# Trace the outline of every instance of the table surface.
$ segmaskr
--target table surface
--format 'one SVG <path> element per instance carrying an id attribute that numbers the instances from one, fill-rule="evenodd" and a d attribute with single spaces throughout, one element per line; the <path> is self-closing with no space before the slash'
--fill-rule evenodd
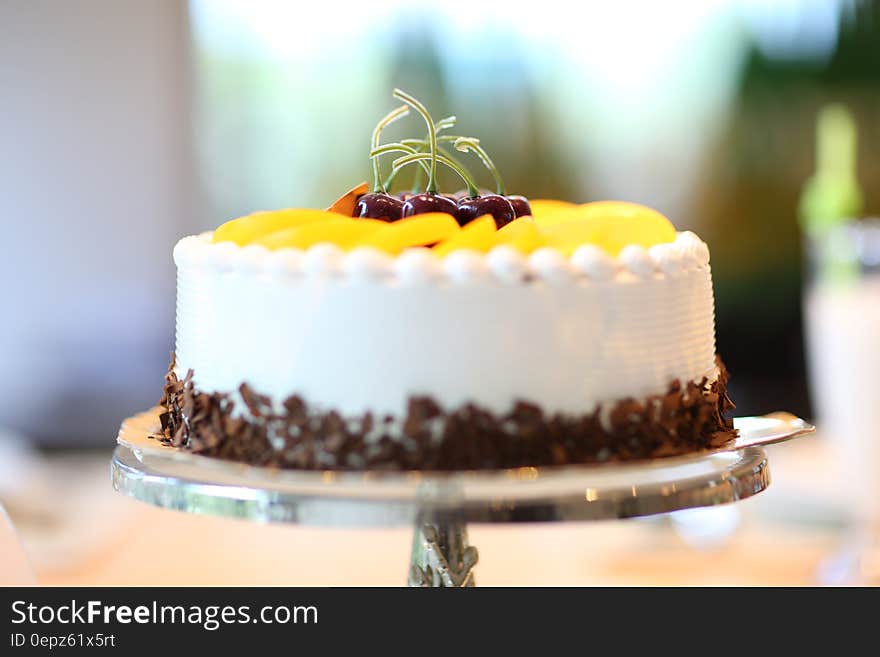
<path id="1" fill-rule="evenodd" d="M 353 530 L 255 524 L 240 520 L 198 516 L 155 508 L 114 493 L 109 484 L 109 449 L 105 452 L 47 457 L 44 476 L 35 489 L 4 502 L 28 552 L 40 583 L 55 585 L 397 585 L 404 584 L 412 537 L 409 529 Z M 828 465 L 829 448 L 821 437 L 808 437 L 790 444 L 767 448 L 774 480 L 770 489 L 750 500 L 714 509 L 695 523 L 694 516 L 660 516 L 638 520 L 506 526 L 471 525 L 470 540 L 480 551 L 477 579 L 479 585 L 814 585 L 818 566 L 840 543 L 847 520 L 846 505 Z M 738 523 L 734 532 L 723 531 Z"/>

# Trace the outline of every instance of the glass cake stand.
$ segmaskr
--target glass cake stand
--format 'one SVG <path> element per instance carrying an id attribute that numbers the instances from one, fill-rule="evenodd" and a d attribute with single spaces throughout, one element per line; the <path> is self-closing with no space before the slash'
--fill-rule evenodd
<path id="1" fill-rule="evenodd" d="M 636 517 L 728 503 L 755 496 L 770 485 L 770 471 L 762 445 L 781 442 L 813 432 L 813 426 L 787 412 L 734 420 L 740 437 L 719 449 L 690 455 L 625 463 L 442 473 L 424 472 L 348 472 L 283 470 L 246 465 L 195 455 L 164 446 L 151 437 L 159 432 L 158 408 L 127 419 L 121 426 L 111 465 L 112 486 L 119 492 L 152 505 L 193 513 L 249 519 L 258 522 L 280 522 L 324 526 L 371 527 L 415 526 L 409 577 L 410 586 L 473 586 L 477 549 L 467 543 L 466 524 L 604 520 Z"/>

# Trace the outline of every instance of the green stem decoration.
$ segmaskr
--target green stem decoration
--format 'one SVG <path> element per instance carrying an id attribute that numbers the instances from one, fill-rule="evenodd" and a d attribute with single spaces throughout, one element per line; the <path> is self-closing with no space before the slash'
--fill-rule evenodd
<path id="1" fill-rule="evenodd" d="M 420 114 L 425 121 L 427 129 L 430 144 L 429 149 L 430 169 L 426 188 L 426 192 L 432 194 L 436 194 L 438 190 L 436 178 L 437 152 L 437 137 L 434 126 L 435 125 L 430 115 L 424 105 L 412 96 L 399 89 L 394 89 L 393 94 L 394 97 L 404 102 Z"/>
<path id="2" fill-rule="evenodd" d="M 434 125 L 434 132 L 436 136 L 442 131 L 454 127 L 457 121 L 457 117 L 453 115 L 443 118 Z M 414 176 L 412 188 L 412 193 L 415 194 L 419 193 L 422 183 L 423 168 L 418 168 Z M 417 152 L 422 152 L 424 148 L 428 146 L 429 142 L 428 136 L 417 148 Z M 441 150 L 439 151 L 447 156 L 449 155 Z M 401 140 L 404 142 L 407 140 Z"/>
<path id="3" fill-rule="evenodd" d="M 478 139 L 466 137 L 454 138 L 453 144 L 455 149 L 461 152 L 473 151 L 481 160 L 485 167 L 489 170 L 496 182 L 496 193 L 502 196 L 506 196 L 506 190 L 499 172 L 497 168 L 485 150 L 480 145 Z"/>
<path id="4" fill-rule="evenodd" d="M 424 171 L 426 171 L 428 166 L 425 162 L 416 171 L 413 187 L 413 193 L 418 193 L 421 186 L 421 181 Z M 384 186 L 386 189 L 390 189 L 394 180 L 397 176 L 400 170 L 392 170 L 384 182 Z M 387 151 L 390 152 L 406 152 L 408 153 L 421 152 L 418 148 L 414 148 L 411 150 L 405 150 L 401 148 L 394 151 Z M 404 142 L 409 140 L 405 140 L 400 144 L 407 146 Z"/>
<path id="5" fill-rule="evenodd" d="M 385 117 L 381 119 L 374 129 L 372 136 L 371 147 L 374 149 L 379 146 L 381 133 L 383 129 L 395 121 L 408 115 L 409 109 L 408 105 L 403 105 L 388 113 Z M 381 183 L 378 157 L 371 156 L 371 161 L 373 172 L 373 193 L 382 193 L 386 192 L 387 187 Z"/>
<path id="6" fill-rule="evenodd" d="M 434 127 L 435 134 L 439 134 L 443 130 L 449 129 L 455 126 L 457 121 L 457 117 L 453 115 L 444 118 L 437 122 Z M 414 178 L 412 188 L 412 193 L 419 193 L 422 183 L 424 166 L 417 169 Z M 422 152 L 422 150 L 428 143 L 428 137 L 423 140 L 409 140 L 405 139 L 399 142 L 408 145 L 415 145 L 411 142 L 415 142 L 416 152 Z M 393 182 L 398 172 L 392 171 L 390 175 L 385 180 L 383 185 L 386 190 L 391 188 Z M 446 151 L 441 149 L 442 153 L 449 157 L 449 155 Z"/>
<path id="7" fill-rule="evenodd" d="M 370 154 L 371 157 L 377 157 L 384 154 L 391 153 L 399 153 L 414 154 L 419 152 L 416 149 L 399 142 L 394 142 L 377 147 L 372 150 Z M 385 189 L 390 188 L 390 183 L 396 177 L 401 168 L 393 168 L 389 176 L 384 185 Z M 421 177 L 422 172 L 428 172 L 428 164 L 424 162 L 420 162 L 420 167 L 417 171 L 417 179 Z"/>
<path id="8" fill-rule="evenodd" d="M 435 151 L 433 154 L 421 153 L 413 153 L 394 160 L 392 164 L 393 170 L 397 171 L 406 166 L 415 162 L 422 162 L 427 161 L 438 162 L 448 167 L 454 171 L 460 176 L 467 186 L 468 194 L 471 198 L 479 196 L 479 190 L 471 177 L 464 168 L 456 164 L 444 156 L 440 155 Z"/>
<path id="9" fill-rule="evenodd" d="M 372 157 L 392 153 L 419 154 L 419 151 L 410 146 L 400 142 L 393 142 L 379 146 L 370 151 L 370 156 Z M 423 163 L 422 167 L 427 171 L 428 169 L 428 165 Z"/>
<path id="10" fill-rule="evenodd" d="M 418 167 L 415 172 L 411 188 L 412 195 L 419 194 L 423 183 L 424 171 L 424 167 Z M 392 172 L 389 176 L 390 180 L 395 176 L 395 172 L 392 168 Z"/>
<path id="11" fill-rule="evenodd" d="M 451 161 L 459 167 L 470 173 L 467 168 L 459 159 L 455 157 L 448 151 L 438 145 L 437 150 L 438 155 L 440 155 Z M 416 152 L 424 152 L 423 150 L 426 145 L 426 140 L 412 139 L 403 139 L 400 143 L 407 146 L 412 146 Z M 445 140 L 443 138 L 439 138 L 437 142 Z"/>
<path id="12" fill-rule="evenodd" d="M 453 115 L 440 120 L 436 123 L 434 128 L 435 134 L 440 132 L 443 130 L 449 129 L 455 126 L 457 121 L 457 116 Z"/>

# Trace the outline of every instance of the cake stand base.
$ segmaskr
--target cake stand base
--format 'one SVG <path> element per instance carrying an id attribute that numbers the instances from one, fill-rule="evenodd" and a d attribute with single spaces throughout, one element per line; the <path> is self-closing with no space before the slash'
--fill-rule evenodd
<path id="1" fill-rule="evenodd" d="M 459 520 L 448 518 L 430 523 L 426 522 L 415 527 L 408 583 L 410 587 L 452 587 L 459 588 L 475 586 L 473 570 L 478 560 L 478 553 L 476 548 L 467 544 L 467 533 L 466 524 Z"/>
<path id="2" fill-rule="evenodd" d="M 635 462 L 548 467 L 527 467 L 495 471 L 431 472 L 379 472 L 301 471 L 252 466 L 201 456 L 164 446 L 152 437 L 158 432 L 158 408 L 124 421 L 111 464 L 112 485 L 117 491 L 147 503 L 184 512 L 249 519 L 256 522 L 278 522 L 325 526 L 368 527 L 415 527 L 408 583 L 420 587 L 474 587 L 474 571 L 479 552 L 467 542 L 467 523 L 499 523 L 589 521 L 630 518 L 739 501 L 760 493 L 770 485 L 768 458 L 760 447 L 813 432 L 811 425 L 789 414 L 735 419 L 740 437 L 716 451 Z"/>

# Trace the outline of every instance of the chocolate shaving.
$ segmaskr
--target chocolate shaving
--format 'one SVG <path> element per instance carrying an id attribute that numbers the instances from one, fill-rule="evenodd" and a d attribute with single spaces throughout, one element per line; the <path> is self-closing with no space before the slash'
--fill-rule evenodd
<path id="1" fill-rule="evenodd" d="M 297 395 L 284 400 L 280 413 L 274 410 L 270 399 L 243 384 L 239 391 L 248 412 L 246 418 L 234 412 L 235 404 L 226 394 L 195 391 L 192 369 L 180 381 L 174 372 L 174 354 L 160 399 L 162 435 L 156 437 L 164 443 L 198 454 L 247 463 L 283 468 L 349 470 L 474 470 L 619 461 L 673 456 L 720 446 L 737 436 L 728 414 L 734 407 L 727 394 L 728 371 L 718 358 L 719 375 L 715 381 L 671 382 L 666 393 L 639 400 L 625 398 L 612 406 L 603 424 L 598 409 L 583 415 L 547 414 L 537 405 L 519 400 L 508 413 L 499 416 L 471 403 L 448 411 L 427 396 L 411 396 L 405 415 L 399 422 L 390 416 L 377 418 L 372 413 L 346 418 L 335 411 L 314 411 Z"/>

